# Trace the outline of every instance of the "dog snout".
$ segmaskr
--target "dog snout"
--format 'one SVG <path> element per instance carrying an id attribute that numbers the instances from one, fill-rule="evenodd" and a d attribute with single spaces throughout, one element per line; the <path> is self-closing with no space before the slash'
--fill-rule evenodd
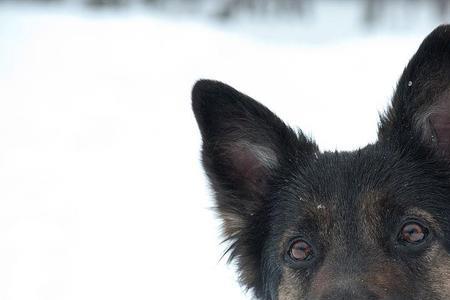
<path id="1" fill-rule="evenodd" d="M 357 287 L 349 287 L 344 289 L 340 288 L 334 288 L 327 291 L 318 299 L 320 300 L 377 300 L 382 299 L 373 292 L 363 287 L 355 286 Z"/>

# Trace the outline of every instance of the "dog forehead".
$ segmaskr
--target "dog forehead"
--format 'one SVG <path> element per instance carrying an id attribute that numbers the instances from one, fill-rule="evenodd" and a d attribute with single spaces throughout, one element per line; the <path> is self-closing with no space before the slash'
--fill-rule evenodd
<path id="1" fill-rule="evenodd" d="M 363 154 L 359 151 L 357 152 L 346 152 L 324 153 L 319 156 L 308 164 L 297 166 L 291 170 L 290 180 L 283 180 L 288 184 L 284 186 L 286 193 L 283 195 L 287 200 L 297 202 L 301 205 L 306 205 L 310 208 L 321 210 L 325 209 L 330 206 L 335 206 L 341 204 L 347 205 L 352 202 L 360 200 L 359 195 L 363 192 L 371 192 L 376 193 L 381 178 L 389 176 L 390 169 L 383 170 L 378 166 L 385 157 L 380 157 L 369 154 L 371 153 Z"/>
<path id="2" fill-rule="evenodd" d="M 307 166 L 297 170 L 281 191 L 281 193 L 277 193 L 277 210 L 282 213 L 284 219 L 295 224 L 301 224 L 310 223 L 311 227 L 332 228 L 341 231 L 346 231 L 357 223 L 359 224 L 364 220 L 363 225 L 378 219 L 385 199 L 384 195 L 383 184 L 391 176 L 392 171 L 388 168 L 383 168 L 379 166 L 388 164 L 381 160 L 387 160 L 386 156 L 374 154 L 370 151 L 355 151 L 357 152 L 323 153 Z"/>
<path id="3" fill-rule="evenodd" d="M 279 182 L 278 188 L 273 196 L 274 202 L 272 213 L 274 212 L 282 215 L 284 219 L 294 223 L 301 223 L 306 220 L 317 226 L 324 226 L 331 222 L 336 223 L 334 227 L 343 228 L 352 224 L 368 225 L 381 223 L 379 219 L 393 211 L 400 217 L 405 214 L 407 209 L 416 208 L 426 211 L 443 219 L 448 219 L 444 214 L 450 213 L 450 197 L 446 191 L 450 188 L 450 176 L 448 172 L 436 171 L 437 168 L 426 163 L 420 163 L 415 158 L 389 148 L 375 144 L 353 152 L 334 152 L 322 153 L 307 163 L 291 166 L 288 172 L 284 172 Z"/>
<path id="4" fill-rule="evenodd" d="M 317 208 L 322 209 L 327 206 L 327 202 L 332 205 L 344 205 L 347 209 L 349 204 L 366 200 L 370 203 L 380 198 L 383 193 L 390 193 L 394 194 L 398 191 L 405 193 L 425 191 L 430 182 L 432 176 L 426 166 L 421 165 L 409 157 L 401 153 L 387 149 L 379 145 L 371 145 L 357 151 L 349 152 L 328 152 L 322 153 L 307 163 L 293 166 L 290 172 L 290 180 L 285 180 L 288 184 L 289 194 L 298 195 L 291 200 L 303 202 L 309 202 Z"/>

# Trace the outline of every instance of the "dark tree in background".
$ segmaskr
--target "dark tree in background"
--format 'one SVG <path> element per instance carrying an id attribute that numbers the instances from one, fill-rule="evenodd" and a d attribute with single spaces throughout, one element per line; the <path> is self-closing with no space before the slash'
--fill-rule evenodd
<path id="1" fill-rule="evenodd" d="M 422 4 L 426 4 L 434 6 L 438 17 L 443 20 L 448 16 L 450 5 L 450 0 L 362 0 L 365 2 L 364 11 L 364 22 L 370 25 L 373 24 L 386 14 L 390 8 L 390 5 L 395 4 L 400 4 L 404 6 Z"/>
<path id="2" fill-rule="evenodd" d="M 365 0 L 366 2 L 365 8 L 364 21 L 369 24 L 371 24 L 375 22 L 380 16 L 382 12 L 382 8 L 384 5 L 385 0 Z"/>
<path id="3" fill-rule="evenodd" d="M 92 7 L 96 7 L 98 8 L 106 6 L 117 6 L 126 5 L 128 1 L 124 0 L 87 0 L 86 3 L 88 5 Z"/>
<path id="4" fill-rule="evenodd" d="M 226 0 L 224 1 L 217 1 L 219 2 L 223 2 L 222 6 L 219 10 L 217 15 L 223 18 L 227 18 L 231 17 L 237 13 L 241 11 L 252 11 L 261 13 L 280 12 L 285 12 L 296 13 L 300 15 L 304 14 L 306 7 L 314 0 Z"/>
<path id="5" fill-rule="evenodd" d="M 436 0 L 438 3 L 437 7 L 442 17 L 444 17 L 448 15 L 450 6 L 450 1 L 448 0 Z"/>

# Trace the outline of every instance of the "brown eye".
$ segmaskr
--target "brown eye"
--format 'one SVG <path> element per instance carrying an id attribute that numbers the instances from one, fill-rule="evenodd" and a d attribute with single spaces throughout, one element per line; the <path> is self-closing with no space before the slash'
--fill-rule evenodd
<path id="1" fill-rule="evenodd" d="M 403 226 L 401 230 L 399 238 L 404 242 L 412 244 L 419 244 L 423 242 L 426 238 L 428 234 L 428 229 L 426 228 L 422 225 L 418 223 L 414 222 L 410 222 L 403 225 Z"/>
<path id="2" fill-rule="evenodd" d="M 298 261 L 305 261 L 310 260 L 313 256 L 313 249 L 311 245 L 305 241 L 303 240 L 297 240 L 292 243 L 289 251 L 289 255 L 293 260 Z"/>

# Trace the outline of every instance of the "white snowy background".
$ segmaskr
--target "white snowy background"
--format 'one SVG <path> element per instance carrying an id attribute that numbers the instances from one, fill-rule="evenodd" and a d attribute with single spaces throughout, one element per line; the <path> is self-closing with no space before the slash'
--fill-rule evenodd
<path id="1" fill-rule="evenodd" d="M 356 3 L 321 2 L 311 18 L 240 16 L 231 22 L 223 22 L 198 14 L 144 10 L 137 6 L 122 10 L 91 11 L 73 4 L 37 5 L 2 2 L 0 6 L 0 299 L 225 299 L 249 299 L 236 282 L 233 268 L 220 259 L 226 245 L 220 245 L 219 224 L 211 210 L 211 196 L 199 159 L 200 137 L 190 106 L 190 89 L 198 78 L 212 78 L 226 82 L 262 102 L 289 123 L 314 136 L 322 150 L 354 150 L 375 140 L 378 115 L 387 105 L 401 71 L 425 35 L 440 22 L 421 4 L 399 7 L 373 28 L 361 27 Z"/>

